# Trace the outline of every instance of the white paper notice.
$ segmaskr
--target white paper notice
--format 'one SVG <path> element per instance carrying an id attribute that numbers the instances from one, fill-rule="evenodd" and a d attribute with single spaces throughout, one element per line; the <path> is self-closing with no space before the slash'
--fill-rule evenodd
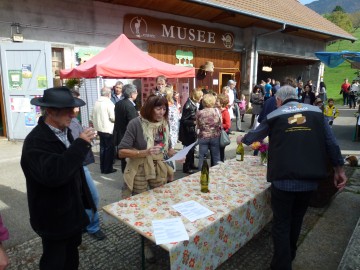
<path id="1" fill-rule="evenodd" d="M 191 222 L 195 221 L 195 220 L 209 216 L 215 213 L 197 202 L 192 200 L 186 202 L 180 203 L 172 206 L 172 207 Z"/>
<path id="2" fill-rule="evenodd" d="M 168 162 L 177 160 L 181 160 L 185 158 L 187 154 L 190 150 L 197 142 L 192 143 L 191 145 L 187 146 L 178 152 L 173 156 L 170 158 L 164 161 Z"/>
<path id="3" fill-rule="evenodd" d="M 181 218 L 171 218 L 173 219 L 157 220 L 153 220 L 152 223 L 155 238 L 156 242 L 157 245 L 170 243 L 174 242 L 178 242 L 182 241 L 189 240 L 189 237 L 186 230 Z"/>
<path id="4" fill-rule="evenodd" d="M 31 112 L 31 107 L 30 100 L 29 98 L 17 97 L 11 97 L 10 99 L 11 111 L 14 112 Z"/>

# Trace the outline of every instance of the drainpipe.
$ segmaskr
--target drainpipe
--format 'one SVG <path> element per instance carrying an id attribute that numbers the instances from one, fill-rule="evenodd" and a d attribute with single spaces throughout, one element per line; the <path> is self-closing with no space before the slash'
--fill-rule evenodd
<path id="1" fill-rule="evenodd" d="M 253 73 L 250 79 L 250 85 L 249 89 L 252 89 L 254 84 L 258 83 L 257 82 L 257 73 L 258 61 L 257 42 L 259 37 L 261 37 L 272 34 L 280 32 L 285 30 L 286 28 L 286 23 L 283 23 L 282 27 L 276 30 L 264 33 L 259 34 L 254 37 L 253 46 L 254 61 L 253 62 Z M 255 83 L 251 82 L 255 79 Z"/>

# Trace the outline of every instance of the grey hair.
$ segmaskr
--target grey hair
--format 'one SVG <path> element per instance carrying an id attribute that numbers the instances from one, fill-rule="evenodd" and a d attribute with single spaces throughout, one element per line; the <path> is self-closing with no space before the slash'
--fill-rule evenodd
<path id="1" fill-rule="evenodd" d="M 137 92 L 137 89 L 135 85 L 133 84 L 127 84 L 123 86 L 123 90 L 122 94 L 125 99 L 130 98 L 131 94 Z"/>
<path id="2" fill-rule="evenodd" d="M 107 87 L 103 87 L 101 90 L 101 96 L 109 96 L 111 92 L 111 89 Z"/>
<path id="3" fill-rule="evenodd" d="M 236 85 L 236 82 L 233 80 L 229 80 L 227 84 L 227 86 L 230 86 L 232 84 Z"/>
<path id="4" fill-rule="evenodd" d="M 295 88 L 289 85 L 285 85 L 285 86 L 280 87 L 278 91 L 276 92 L 275 96 L 283 102 L 289 99 L 296 99 L 297 101 L 298 97 L 297 92 Z"/>
<path id="5" fill-rule="evenodd" d="M 80 96 L 79 87 L 75 85 L 72 89 L 70 89 L 71 94 L 72 92 L 73 97 L 79 97 Z"/>
<path id="6" fill-rule="evenodd" d="M 48 115 L 46 109 L 46 107 L 42 107 L 41 105 L 40 110 L 40 112 L 44 119 L 45 120 Z"/>
<path id="7" fill-rule="evenodd" d="M 114 86 L 121 85 L 123 85 L 123 82 L 119 81 L 117 81 Z"/>

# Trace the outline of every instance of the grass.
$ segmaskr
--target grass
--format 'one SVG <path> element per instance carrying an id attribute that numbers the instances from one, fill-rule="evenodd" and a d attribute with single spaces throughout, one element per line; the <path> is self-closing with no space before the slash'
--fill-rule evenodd
<path id="1" fill-rule="evenodd" d="M 339 94 L 340 90 L 340 87 L 343 82 L 345 78 L 348 78 L 350 83 L 356 77 L 357 77 L 355 69 L 351 69 L 351 66 L 349 62 L 345 61 L 345 62 L 338 66 L 339 67 L 333 68 L 325 67 L 324 77 L 324 81 L 327 87 L 327 94 L 328 98 L 334 98 L 337 105 L 342 105 L 342 95 Z M 351 34 L 358 39 L 358 40 L 353 43 L 349 41 L 339 41 L 326 47 L 326 51 L 331 52 L 340 52 L 345 50 L 349 51 L 353 51 L 360 52 L 360 28 Z"/>

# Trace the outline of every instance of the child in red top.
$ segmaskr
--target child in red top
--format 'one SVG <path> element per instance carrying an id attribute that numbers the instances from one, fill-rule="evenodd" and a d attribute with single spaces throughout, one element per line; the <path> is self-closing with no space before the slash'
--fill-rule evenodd
<path id="1" fill-rule="evenodd" d="M 231 131 L 231 122 L 230 115 L 228 111 L 228 105 L 229 99 L 227 95 L 225 94 L 220 94 L 217 96 L 216 107 L 221 111 L 222 121 L 222 125 L 224 130 L 229 134 Z M 225 159 L 225 147 L 220 147 L 220 159 L 223 163 Z"/>
<path id="2" fill-rule="evenodd" d="M 348 98 L 351 85 L 350 84 L 348 81 L 347 77 L 344 81 L 345 82 L 341 85 L 341 89 L 339 94 L 342 94 L 343 96 L 343 105 L 346 106 L 349 104 Z"/>

